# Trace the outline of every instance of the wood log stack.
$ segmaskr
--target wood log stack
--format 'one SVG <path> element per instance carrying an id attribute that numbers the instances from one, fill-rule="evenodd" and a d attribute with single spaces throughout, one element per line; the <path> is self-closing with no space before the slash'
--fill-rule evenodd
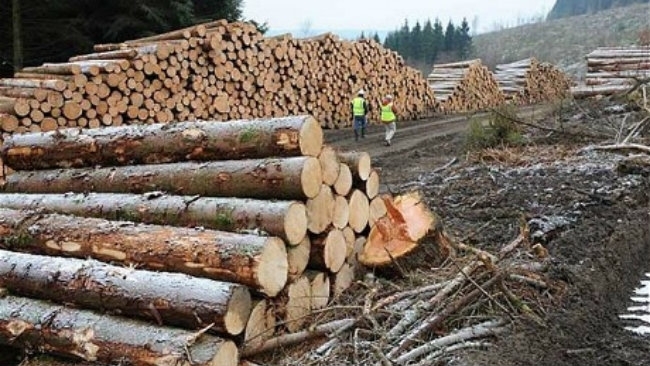
<path id="1" fill-rule="evenodd" d="M 93 127 L 140 123 L 164 123 L 172 121 L 212 120 L 220 121 L 306 114 L 314 115 L 327 128 L 348 126 L 351 121 L 350 101 L 360 88 L 366 89 L 369 102 L 375 107 L 370 121 L 378 121 L 381 96 L 393 93 L 399 117 L 406 120 L 429 116 L 435 107 L 435 100 L 422 75 L 406 65 L 400 56 L 371 40 L 352 42 L 341 40 L 331 34 L 298 40 L 288 35 L 265 38 L 252 24 L 240 22 L 229 23 L 222 20 L 158 35 L 117 44 L 95 45 L 95 53 L 71 57 L 68 63 L 46 64 L 35 67 L 26 67 L 13 78 L 0 80 L 0 128 L 4 133 L 50 131 L 62 127 Z"/>
<path id="2" fill-rule="evenodd" d="M 500 91 L 492 73 L 481 63 L 480 59 L 466 61 L 434 65 L 432 71 L 427 78 L 429 85 L 433 89 L 437 101 L 441 104 L 439 109 L 446 113 L 453 113 L 482 110 L 502 104 L 505 100 L 503 93 Z"/>
<path id="3" fill-rule="evenodd" d="M 356 256 L 363 250 L 366 236 L 385 217 L 392 198 L 378 195 L 379 178 L 367 153 L 337 151 L 323 143 L 321 124 L 310 115 L 217 123 L 211 121 L 122 126 L 97 129 L 62 129 L 57 131 L 11 135 L 2 146 L 2 159 L 17 172 L 6 177 L 0 196 L 0 286 L 10 293 L 0 299 L 0 344 L 104 363 L 118 360 L 139 365 L 238 365 L 238 349 L 254 350 L 277 333 L 295 332 L 307 326 L 311 311 L 322 308 L 351 285 L 360 267 Z M 421 226 L 412 231 L 421 236 Z"/>
<path id="4" fill-rule="evenodd" d="M 494 74 L 501 90 L 509 102 L 518 105 L 524 105 L 563 99 L 569 96 L 571 82 L 569 78 L 561 71 L 554 66 L 548 63 L 541 63 L 534 58 L 529 58 L 512 63 L 497 65 L 496 70 Z"/>
<path id="5" fill-rule="evenodd" d="M 581 98 L 602 95 L 610 95 L 625 92 L 631 89 L 638 81 L 650 79 L 650 46 L 627 46 L 625 47 L 602 47 L 598 48 L 586 56 L 587 68 L 587 72 L 584 85 L 580 85 L 572 88 L 572 94 L 577 98 Z"/>

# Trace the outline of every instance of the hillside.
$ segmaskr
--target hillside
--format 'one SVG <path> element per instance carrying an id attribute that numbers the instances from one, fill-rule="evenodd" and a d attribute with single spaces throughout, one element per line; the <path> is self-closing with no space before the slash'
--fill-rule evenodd
<path id="1" fill-rule="evenodd" d="M 561 18 L 594 13 L 612 8 L 627 6 L 637 3 L 648 3 L 650 0 L 569 0 L 557 0 L 554 6 L 547 17 L 550 19 L 557 19 Z"/>
<path id="2" fill-rule="evenodd" d="M 637 4 L 631 6 L 612 9 L 592 14 L 554 20 L 478 35 L 473 39 L 475 55 L 483 60 L 485 64 L 491 67 L 497 64 L 510 62 L 529 57 L 536 57 L 543 61 L 547 61 L 557 64 L 573 74 L 580 75 L 582 62 L 587 53 L 600 46 L 611 46 L 637 43 L 640 30 L 650 26 L 650 4 Z"/>

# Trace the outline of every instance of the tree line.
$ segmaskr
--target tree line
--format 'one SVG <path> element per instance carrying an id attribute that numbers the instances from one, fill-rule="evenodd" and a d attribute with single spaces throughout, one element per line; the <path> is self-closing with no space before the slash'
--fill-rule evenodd
<path id="1" fill-rule="evenodd" d="M 0 6 L 0 19 L 7 20 L 0 23 L 0 75 L 11 75 L 11 70 L 44 63 L 65 61 L 71 56 L 91 52 L 93 44 L 118 42 L 152 35 L 217 19 L 242 20 L 243 0 L 54 0 L 4 0 L 7 6 Z M 259 24 L 260 30 L 266 31 L 266 24 Z"/>
<path id="2" fill-rule="evenodd" d="M 436 18 L 433 23 L 429 20 L 426 21 L 423 27 L 418 20 L 414 26 L 410 27 L 407 19 L 401 28 L 395 31 L 388 33 L 384 42 L 384 46 L 401 54 L 409 64 L 422 64 L 431 65 L 443 55 L 446 55 L 448 59 L 465 60 L 470 56 L 472 48 L 472 38 L 470 34 L 470 27 L 465 17 L 458 27 L 450 20 L 445 28 L 440 20 Z"/>

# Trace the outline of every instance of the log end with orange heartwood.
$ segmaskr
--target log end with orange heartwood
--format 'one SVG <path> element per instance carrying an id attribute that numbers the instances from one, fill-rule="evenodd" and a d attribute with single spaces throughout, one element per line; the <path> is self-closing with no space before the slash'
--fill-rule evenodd
<path id="1" fill-rule="evenodd" d="M 390 195 L 381 195 L 387 209 L 387 214 L 378 220 L 369 233 L 366 244 L 359 256 L 359 261 L 364 265 L 370 267 L 382 267 L 391 265 L 398 259 L 402 258 L 414 252 L 425 243 L 434 243 L 437 247 L 437 251 L 444 256 L 448 255 L 451 247 L 450 240 L 445 232 L 441 220 L 427 206 L 420 192 L 411 192 L 394 197 Z"/>

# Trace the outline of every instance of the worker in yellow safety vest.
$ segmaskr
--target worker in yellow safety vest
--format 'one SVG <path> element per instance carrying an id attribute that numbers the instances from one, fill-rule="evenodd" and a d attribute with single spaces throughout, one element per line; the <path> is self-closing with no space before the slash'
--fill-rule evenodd
<path id="1" fill-rule="evenodd" d="M 365 138 L 365 135 L 367 123 L 367 115 L 369 112 L 369 107 L 367 102 L 364 97 L 366 92 L 362 89 L 358 91 L 357 95 L 351 102 L 353 122 L 355 137 L 355 141 L 358 141 L 360 134 L 361 138 Z"/>
<path id="2" fill-rule="evenodd" d="M 393 103 L 393 99 L 392 95 L 386 95 L 382 102 L 380 109 L 381 111 L 381 121 L 385 128 L 385 140 L 384 144 L 387 146 L 391 146 L 391 141 L 396 131 L 396 116 L 394 107 Z"/>

